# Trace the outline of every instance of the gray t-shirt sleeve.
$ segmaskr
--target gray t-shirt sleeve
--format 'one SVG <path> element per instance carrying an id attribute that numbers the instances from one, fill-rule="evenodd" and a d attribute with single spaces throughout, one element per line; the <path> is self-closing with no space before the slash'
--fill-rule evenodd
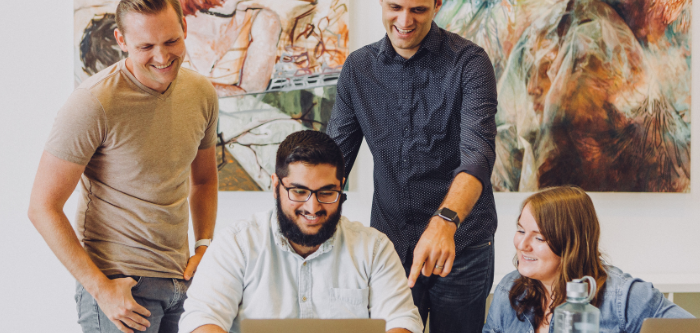
<path id="1" fill-rule="evenodd" d="M 106 117 L 103 108 L 97 99 L 86 89 L 77 88 L 70 96 L 58 113 L 44 149 L 51 154 L 63 160 L 82 165 L 87 165 L 95 152 L 103 142 L 107 131 Z"/>

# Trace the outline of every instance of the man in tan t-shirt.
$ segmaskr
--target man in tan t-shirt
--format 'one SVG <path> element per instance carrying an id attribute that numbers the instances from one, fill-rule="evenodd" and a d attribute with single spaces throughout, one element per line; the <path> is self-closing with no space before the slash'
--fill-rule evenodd
<path id="1" fill-rule="evenodd" d="M 185 52 L 186 23 L 177 0 L 122 0 L 117 7 L 115 38 L 128 57 L 85 80 L 73 93 L 58 114 L 40 162 L 31 197 L 29 217 L 57 257 L 77 280 L 76 299 L 80 324 L 85 332 L 176 332 L 187 288 L 213 234 L 216 216 L 218 185 L 215 151 L 218 102 L 214 88 L 207 79 L 193 71 L 181 68 Z M 62 209 L 79 181 L 81 189 L 76 217 L 77 237 Z M 189 258 L 188 213 L 191 213 L 196 242 L 194 255 Z"/>

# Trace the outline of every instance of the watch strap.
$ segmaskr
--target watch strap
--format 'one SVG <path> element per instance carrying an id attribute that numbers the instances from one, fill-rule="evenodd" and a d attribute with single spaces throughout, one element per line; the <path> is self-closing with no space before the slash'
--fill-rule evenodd
<path id="1" fill-rule="evenodd" d="M 461 224 L 461 222 L 457 213 L 453 211 L 446 207 L 444 207 L 439 209 L 432 215 L 434 216 L 438 216 L 449 222 L 455 223 L 455 224 L 458 229 Z M 451 219 L 446 216 L 442 214 L 443 210 L 447 210 L 455 216 L 455 218 Z"/>
<path id="2" fill-rule="evenodd" d="M 199 247 L 200 246 L 205 246 L 209 247 L 211 243 L 212 239 L 200 239 L 195 242 L 195 246 L 194 247 L 195 249 Z"/>

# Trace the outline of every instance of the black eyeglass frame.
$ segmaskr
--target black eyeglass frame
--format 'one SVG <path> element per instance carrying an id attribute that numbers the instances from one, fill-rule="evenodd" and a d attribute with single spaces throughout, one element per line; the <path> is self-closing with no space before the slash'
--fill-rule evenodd
<path id="1" fill-rule="evenodd" d="M 343 195 L 343 190 L 333 190 L 323 189 L 313 190 L 306 188 L 293 186 L 291 187 L 287 187 L 280 182 L 280 184 L 288 193 L 288 197 L 290 201 L 297 202 L 306 202 L 310 199 L 313 194 L 316 194 L 316 199 L 318 203 L 325 204 L 329 204 L 336 203 Z M 298 200 L 291 199 L 291 194 L 288 192 L 293 189 L 300 189 L 305 190 L 310 192 L 306 199 L 302 201 Z M 323 202 L 319 199 L 318 192 L 336 192 L 337 194 L 335 200 L 331 202 Z"/>

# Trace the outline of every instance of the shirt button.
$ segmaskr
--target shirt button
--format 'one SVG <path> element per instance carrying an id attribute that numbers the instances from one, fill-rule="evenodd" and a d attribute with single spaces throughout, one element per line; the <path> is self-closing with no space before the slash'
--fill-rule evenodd
<path id="1" fill-rule="evenodd" d="M 307 264 L 307 262 L 303 262 L 303 266 L 306 266 Z"/>
<path id="2" fill-rule="evenodd" d="M 307 298 L 306 297 L 302 297 L 302 301 L 305 302 L 306 302 Z"/>

